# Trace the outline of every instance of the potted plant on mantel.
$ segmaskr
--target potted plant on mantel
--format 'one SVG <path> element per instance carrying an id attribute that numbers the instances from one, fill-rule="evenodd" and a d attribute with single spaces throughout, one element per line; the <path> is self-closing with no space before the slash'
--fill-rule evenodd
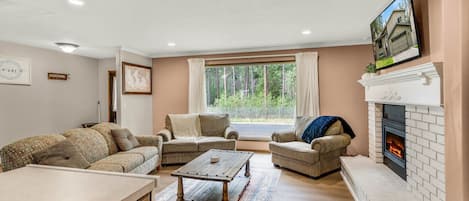
<path id="1" fill-rule="evenodd" d="M 370 63 L 370 64 L 366 66 L 365 71 L 365 73 L 360 77 L 363 79 L 367 79 L 377 76 L 377 75 L 376 71 L 377 73 L 376 65 L 372 63 Z"/>

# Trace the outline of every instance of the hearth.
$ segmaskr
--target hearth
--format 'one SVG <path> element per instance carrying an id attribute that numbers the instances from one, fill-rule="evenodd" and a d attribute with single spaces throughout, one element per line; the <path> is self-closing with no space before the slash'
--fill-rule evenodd
<path id="1" fill-rule="evenodd" d="M 389 105 L 383 105 L 383 111 L 382 130 L 383 154 L 384 158 L 383 159 L 384 164 L 386 165 L 398 175 L 406 181 L 406 162 L 405 123 L 405 106 Z"/>

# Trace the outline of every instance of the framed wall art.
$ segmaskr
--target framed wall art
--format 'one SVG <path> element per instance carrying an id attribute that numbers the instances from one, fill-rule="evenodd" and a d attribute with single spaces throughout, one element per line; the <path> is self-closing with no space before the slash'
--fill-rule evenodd
<path id="1" fill-rule="evenodd" d="M 4 56 L 0 56 L 0 84 L 23 85 L 32 85 L 31 63 L 30 59 L 26 58 L 12 57 Z"/>
<path id="2" fill-rule="evenodd" d="M 122 70 L 123 90 L 123 94 L 147 94 L 152 95 L 152 68 L 150 67 L 134 64 L 122 62 Z"/>

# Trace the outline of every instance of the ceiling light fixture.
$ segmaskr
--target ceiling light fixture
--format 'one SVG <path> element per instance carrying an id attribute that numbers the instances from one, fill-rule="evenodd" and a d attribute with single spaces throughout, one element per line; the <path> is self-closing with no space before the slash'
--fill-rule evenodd
<path id="1" fill-rule="evenodd" d="M 69 3 L 77 6 L 82 6 L 86 3 L 84 1 L 80 0 L 68 0 Z"/>
<path id="2" fill-rule="evenodd" d="M 79 46 L 80 45 L 69 43 L 64 43 L 60 42 L 55 44 L 58 46 L 59 46 L 59 47 L 63 52 L 67 53 L 71 53 L 75 51 Z"/>
<path id="3" fill-rule="evenodd" d="M 177 44 L 173 42 L 169 42 L 167 45 L 170 47 L 175 47 L 176 45 Z"/>
<path id="4" fill-rule="evenodd" d="M 303 30 L 301 33 L 304 35 L 310 35 L 312 33 L 311 30 Z"/>

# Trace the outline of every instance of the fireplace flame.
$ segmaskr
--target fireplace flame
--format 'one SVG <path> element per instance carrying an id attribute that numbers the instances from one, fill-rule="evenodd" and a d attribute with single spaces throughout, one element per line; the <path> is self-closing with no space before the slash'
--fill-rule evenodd
<path id="1" fill-rule="evenodd" d="M 403 158 L 403 151 L 402 147 L 397 146 L 393 144 L 392 143 L 389 147 L 389 151 L 400 158 Z"/>
<path id="2" fill-rule="evenodd" d="M 389 152 L 402 159 L 404 158 L 404 142 L 399 137 L 395 136 L 390 136 L 388 135 L 386 139 L 387 149 Z"/>

